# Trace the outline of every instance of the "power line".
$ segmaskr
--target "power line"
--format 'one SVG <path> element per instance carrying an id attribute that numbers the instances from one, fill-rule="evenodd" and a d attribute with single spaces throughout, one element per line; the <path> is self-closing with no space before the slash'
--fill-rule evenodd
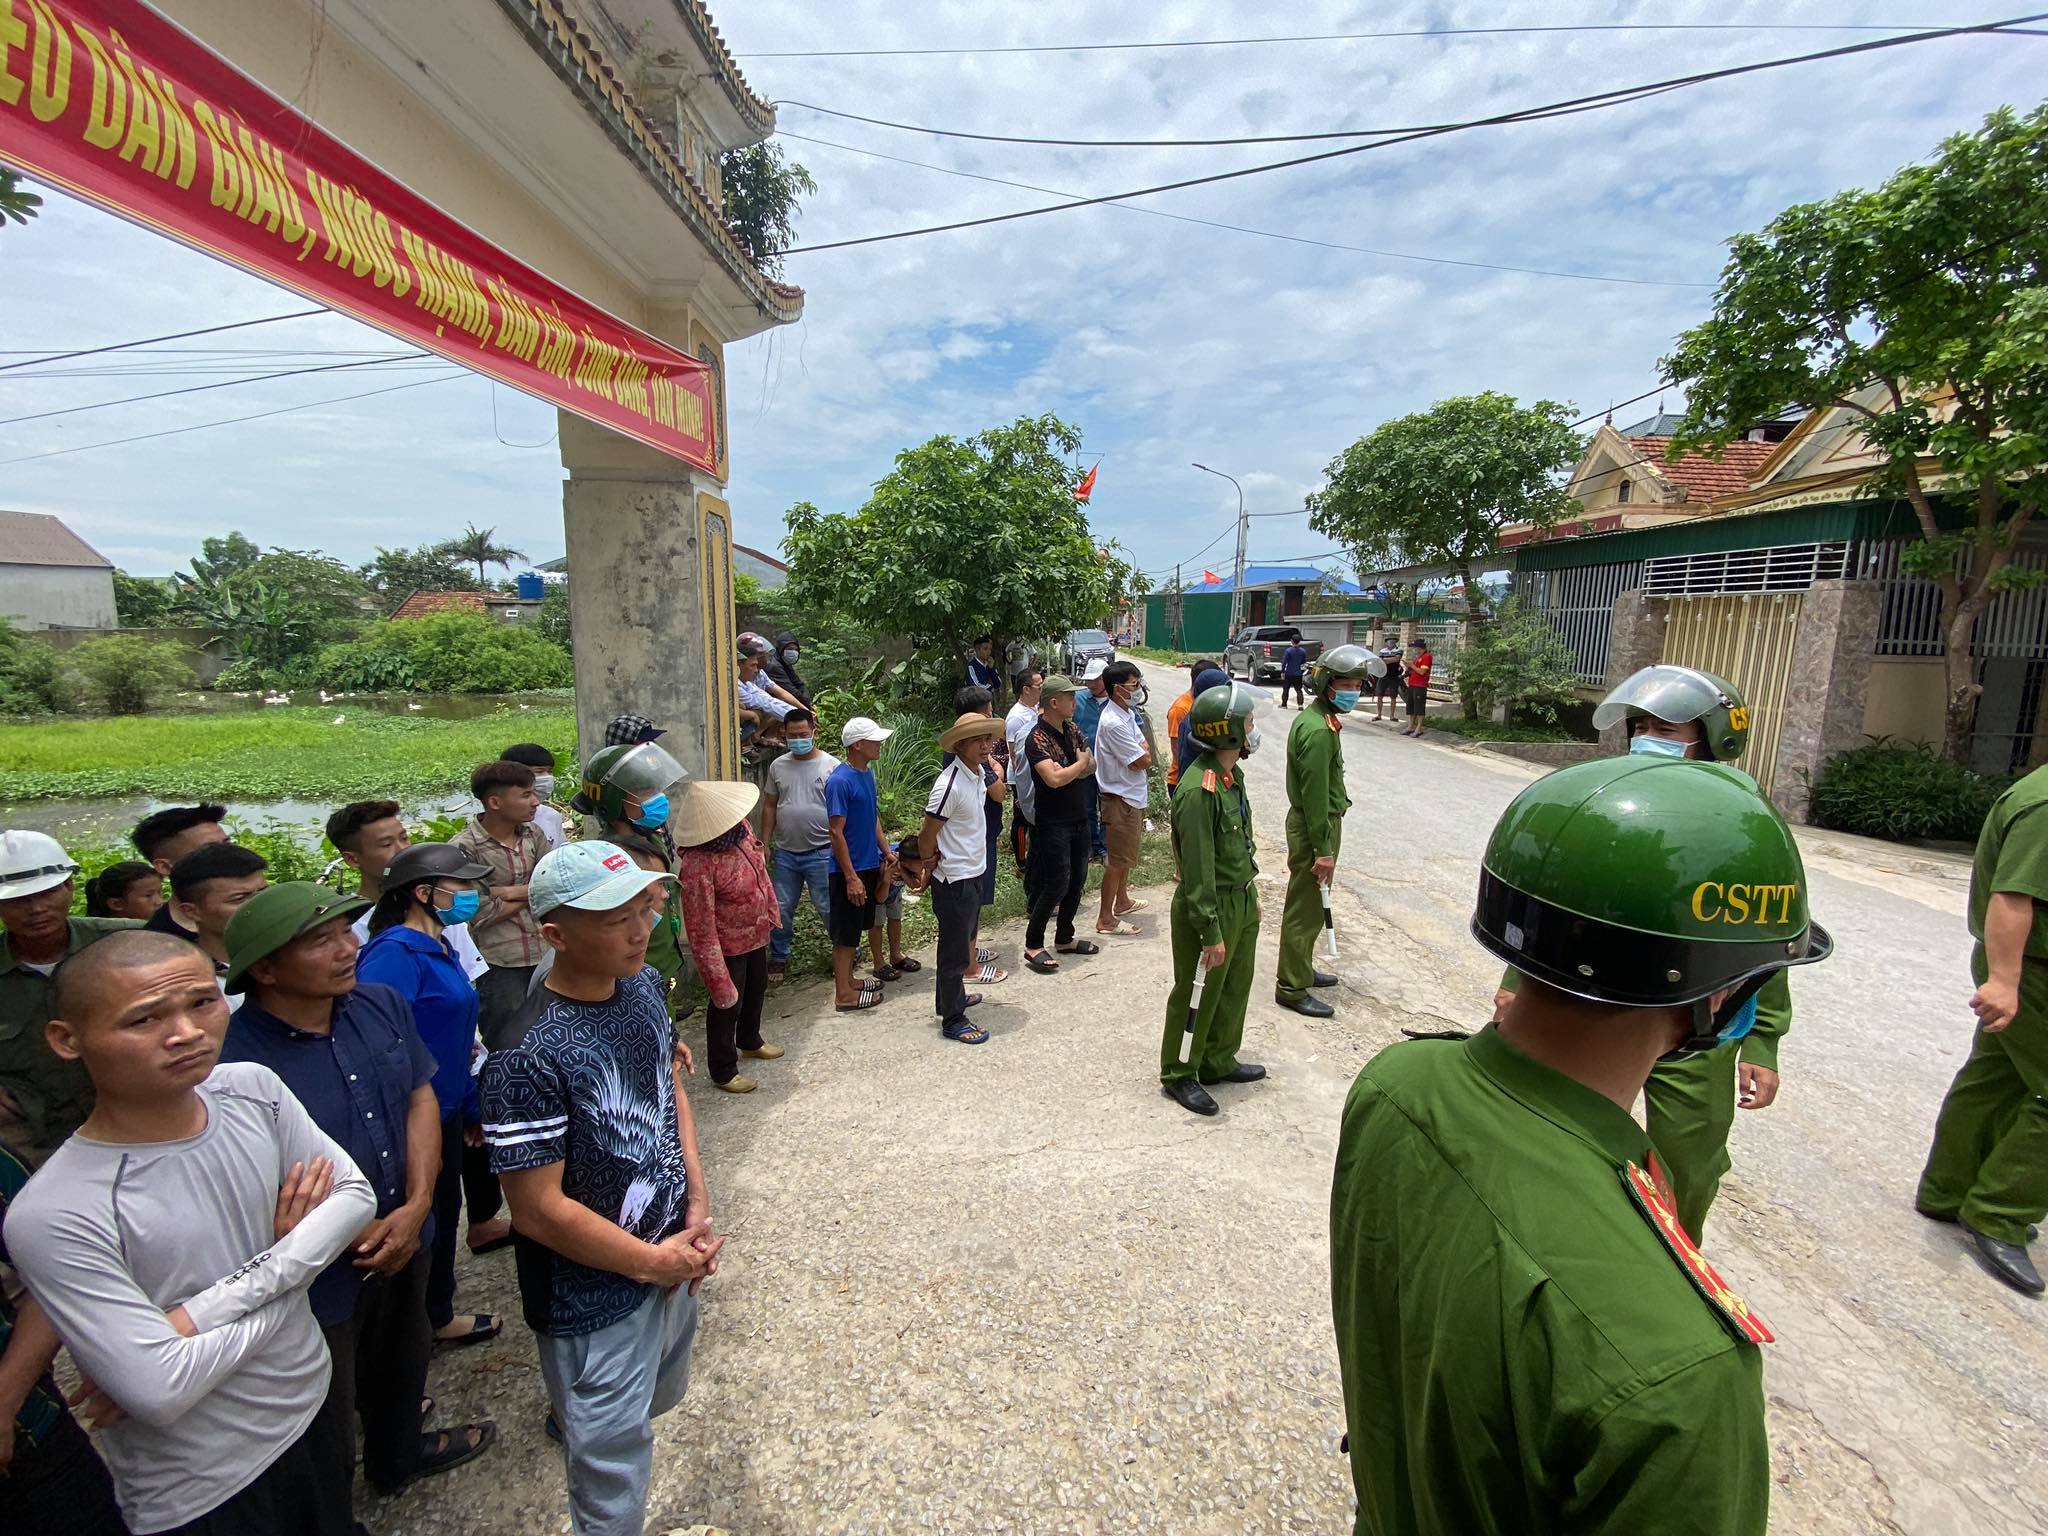
<path id="1" fill-rule="evenodd" d="M 257 319 L 237 322 L 87 349 L 56 354 L 9 364 L 0 365 L 0 371 L 10 371 L 43 363 L 55 362 L 149 345 L 156 343 L 207 335 L 329 313 L 325 306 Z"/>
<path id="2" fill-rule="evenodd" d="M 297 411 L 322 407 L 455 380 L 472 376 L 464 369 L 437 378 L 418 380 L 349 395 L 279 407 L 238 417 L 193 424 L 99 442 L 78 445 L 0 460 L 0 465 L 10 465 L 183 434 L 268 418 Z"/>
<path id="3" fill-rule="evenodd" d="M 1967 34 L 1987 34 L 2048 18 L 2048 11 L 1987 23 L 1921 32 L 1716 70 L 1570 99 L 1532 109 L 1522 109 L 1424 131 L 1289 159 L 1057 204 L 877 235 L 789 248 L 782 255 L 821 252 L 1019 220 L 1072 209 L 1211 184 L 1346 157 L 1445 134 L 1600 109 L 1629 100 L 1719 80 L 1811 62 L 1871 52 Z"/>
<path id="4" fill-rule="evenodd" d="M 1257 37 L 1022 45 L 762 51 L 734 53 L 735 59 L 764 59 L 951 56 L 1163 50 L 1349 41 L 1448 38 L 1550 34 L 1656 32 L 1766 32 L 1771 31 L 1900 32 L 1910 27 L 1873 24 L 1715 23 L 1614 23 L 1597 24 L 1440 28 Z"/>
<path id="5" fill-rule="evenodd" d="M 1420 263 L 1618 284 L 1701 289 L 1712 288 L 1712 284 L 1594 274 L 1425 255 L 1345 244 L 1113 201 L 1108 206 L 1148 216 L 1324 249 Z M 1079 199 L 1083 194 L 948 167 L 796 133 L 782 133 L 777 136 L 962 178 Z"/>
<path id="6" fill-rule="evenodd" d="M 1202 139 L 1137 139 L 1133 140 L 1052 138 L 994 134 L 936 128 L 858 115 L 796 100 L 778 99 L 774 104 L 778 109 L 792 107 L 831 117 L 900 131 L 982 142 L 1039 146 L 1091 148 L 1187 148 L 1381 137 L 1440 129 L 1451 125 L 1439 124 L 1258 136 L 1239 136 Z"/>
<path id="7" fill-rule="evenodd" d="M 254 383 L 304 375 L 384 365 L 387 359 L 373 358 L 357 361 L 293 369 L 199 385 L 36 413 L 0 420 L 0 428 L 126 404 L 140 403 Z M 424 352 L 401 355 L 391 361 L 406 361 L 434 356 Z"/>

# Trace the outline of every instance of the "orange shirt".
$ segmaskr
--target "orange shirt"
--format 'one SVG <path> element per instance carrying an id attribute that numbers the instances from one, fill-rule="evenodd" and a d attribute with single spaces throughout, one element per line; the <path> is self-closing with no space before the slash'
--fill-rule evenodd
<path id="1" fill-rule="evenodd" d="M 1178 783 L 1178 753 L 1174 746 L 1178 741 L 1182 726 L 1194 702 L 1194 696 L 1192 688 L 1176 699 L 1169 707 L 1166 718 L 1166 737 L 1169 753 L 1166 769 L 1167 784 L 1170 789 Z"/>

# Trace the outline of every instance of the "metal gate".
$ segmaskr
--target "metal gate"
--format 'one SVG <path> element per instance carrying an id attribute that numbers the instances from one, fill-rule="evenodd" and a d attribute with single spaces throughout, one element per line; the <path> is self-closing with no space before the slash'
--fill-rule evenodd
<path id="1" fill-rule="evenodd" d="M 1459 642 L 1462 631 L 1462 622 L 1455 618 L 1419 620 L 1415 627 L 1417 634 L 1429 649 L 1432 657 L 1431 686 L 1436 689 L 1454 691 L 1457 679 Z"/>
<path id="2" fill-rule="evenodd" d="M 1670 598 L 1663 661 L 1696 667 L 1726 679 L 1743 694 L 1750 712 L 1749 746 L 1738 766 L 1752 775 L 1767 795 L 1772 792 L 1802 594 L 1796 591 Z"/>

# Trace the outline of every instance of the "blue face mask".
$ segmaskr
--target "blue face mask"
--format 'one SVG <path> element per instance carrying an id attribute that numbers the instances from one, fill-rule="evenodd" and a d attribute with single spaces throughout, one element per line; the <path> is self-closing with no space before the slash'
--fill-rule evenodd
<path id="1" fill-rule="evenodd" d="M 1631 755 L 1647 755 L 1680 758 L 1689 756 L 1689 744 L 1645 733 L 1637 734 L 1631 741 L 1629 750 Z"/>
<path id="2" fill-rule="evenodd" d="M 632 818 L 633 824 L 646 829 L 654 829 L 665 825 L 670 810 L 669 799 L 664 791 L 645 800 L 639 813 Z"/>
<path id="3" fill-rule="evenodd" d="M 815 738 L 789 738 L 786 744 L 790 753 L 801 756 L 807 754 L 812 751 L 815 745 Z"/>
<path id="4" fill-rule="evenodd" d="M 435 915 L 445 925 L 465 924 L 474 918 L 480 907 L 480 894 L 473 890 L 458 892 L 450 898 L 448 907 L 434 907 Z"/>
<path id="5" fill-rule="evenodd" d="M 1741 1040 L 1750 1033 L 1755 1023 L 1757 1007 L 1757 997 L 1752 995 L 1733 1018 L 1719 1030 L 1718 1037 L 1723 1044 Z"/>
<path id="6" fill-rule="evenodd" d="M 1339 713 L 1349 713 L 1354 709 L 1361 697 L 1360 690 L 1336 690 L 1331 696 L 1331 704 Z"/>

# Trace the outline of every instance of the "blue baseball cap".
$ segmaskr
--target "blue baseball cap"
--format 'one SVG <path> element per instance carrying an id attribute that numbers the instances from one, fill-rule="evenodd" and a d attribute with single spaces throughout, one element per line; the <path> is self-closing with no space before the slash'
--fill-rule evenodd
<path id="1" fill-rule="evenodd" d="M 537 919 L 563 906 L 585 911 L 608 911 L 623 905 L 656 883 L 674 878 L 665 872 L 643 870 L 627 853 L 608 841 L 582 840 L 554 849 L 538 860 L 529 881 L 528 908 Z"/>

